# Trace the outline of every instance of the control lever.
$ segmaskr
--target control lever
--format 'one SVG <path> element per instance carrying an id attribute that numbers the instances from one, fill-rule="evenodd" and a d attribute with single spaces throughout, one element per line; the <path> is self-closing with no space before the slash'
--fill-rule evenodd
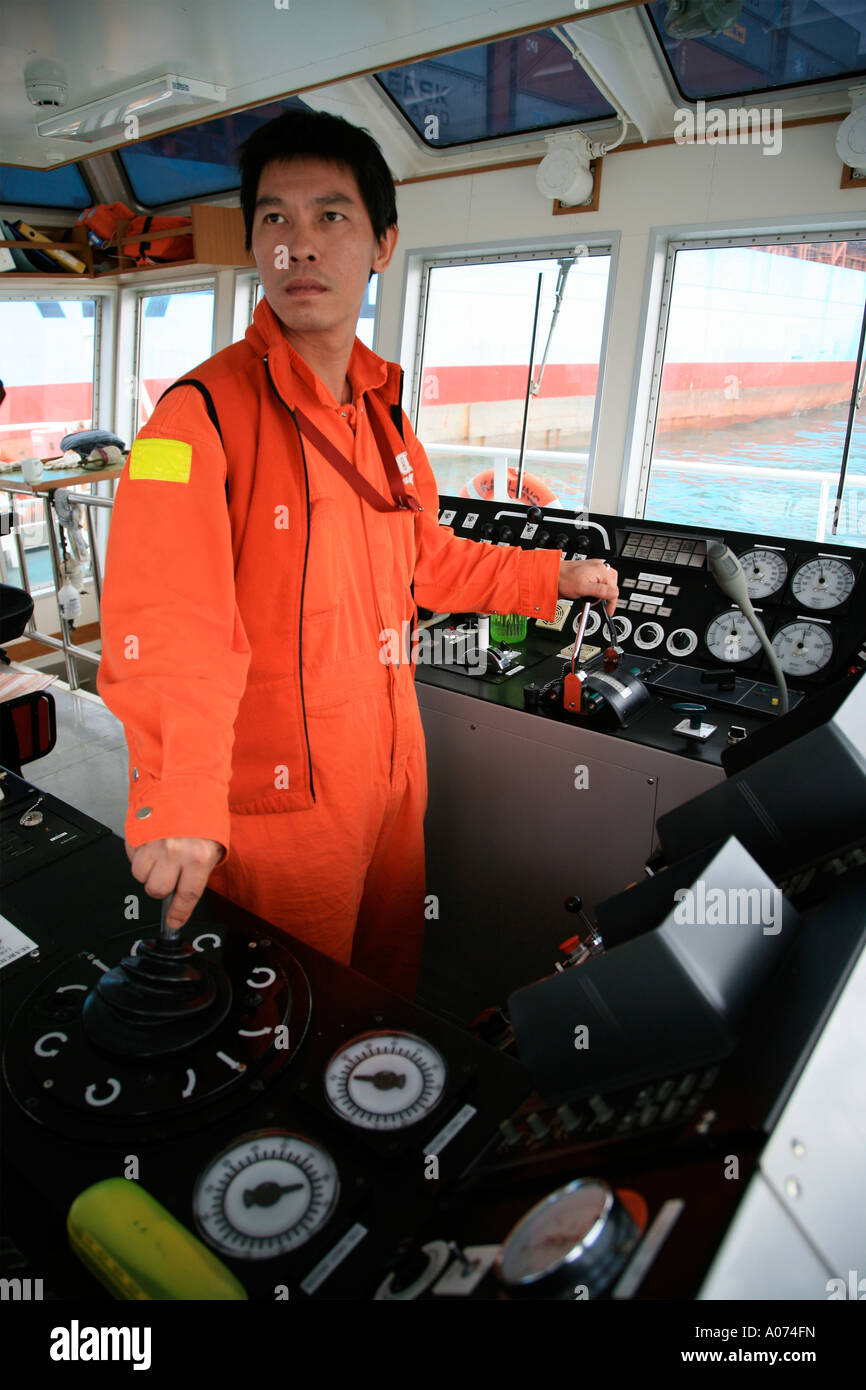
<path id="1" fill-rule="evenodd" d="M 584 912 L 581 898 L 575 895 L 565 900 L 564 906 L 566 911 L 578 915 L 586 929 L 585 939 L 578 934 L 560 943 L 560 950 L 566 952 L 566 959 L 555 963 L 556 971 L 560 973 L 566 969 L 582 964 L 592 956 L 600 954 L 604 948 L 604 943 L 597 929 Z"/>

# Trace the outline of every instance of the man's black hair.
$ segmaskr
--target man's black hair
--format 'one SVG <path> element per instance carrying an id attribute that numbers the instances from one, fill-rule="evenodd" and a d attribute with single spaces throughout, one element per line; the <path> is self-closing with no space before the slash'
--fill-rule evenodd
<path id="1" fill-rule="evenodd" d="M 241 179 L 240 197 L 245 227 L 246 247 L 250 251 L 255 205 L 261 173 L 268 164 L 305 156 L 328 160 L 350 168 L 354 174 L 377 239 L 384 235 L 390 226 L 398 224 L 394 183 L 378 144 L 367 132 L 338 116 L 312 111 L 290 110 L 270 121 L 253 132 L 238 150 Z"/>

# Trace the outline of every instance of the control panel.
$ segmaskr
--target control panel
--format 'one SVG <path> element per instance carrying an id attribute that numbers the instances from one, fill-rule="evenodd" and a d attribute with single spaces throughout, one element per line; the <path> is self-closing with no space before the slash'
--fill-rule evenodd
<path id="1" fill-rule="evenodd" d="M 599 604 L 589 612 L 576 664 L 590 674 L 580 700 L 562 690 L 571 667 L 582 602 L 560 601 L 554 622 L 529 621 L 525 639 L 509 642 L 503 659 L 500 646 L 483 669 L 458 660 L 422 662 L 420 679 L 516 706 L 547 716 L 568 720 L 594 718 L 597 727 L 621 737 L 676 751 L 699 745 L 701 759 L 718 762 L 726 745 L 742 740 L 782 712 L 782 701 L 770 661 L 751 623 L 717 584 L 709 564 L 709 546 L 720 540 L 738 558 L 750 600 L 786 680 L 790 710 L 843 677 L 866 667 L 866 549 L 720 530 L 670 525 L 594 513 L 573 513 L 472 499 L 442 498 L 439 520 L 456 534 L 486 544 L 560 550 L 565 559 L 602 558 L 617 571 L 620 597 L 612 620 L 619 660 L 606 660 L 612 635 Z M 449 632 L 469 642 L 473 614 L 432 619 L 444 632 L 440 650 L 454 654 L 446 639 Z M 666 714 L 659 718 L 659 701 L 666 703 Z"/>

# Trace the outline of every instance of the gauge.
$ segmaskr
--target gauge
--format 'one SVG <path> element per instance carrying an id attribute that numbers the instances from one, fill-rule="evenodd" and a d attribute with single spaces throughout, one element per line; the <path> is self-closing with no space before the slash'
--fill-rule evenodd
<path id="1" fill-rule="evenodd" d="M 833 641 L 830 631 L 819 623 L 801 620 L 786 625 L 775 633 L 771 643 L 784 673 L 797 677 L 814 675 L 829 663 L 833 654 Z"/>
<path id="2" fill-rule="evenodd" d="M 611 619 L 616 632 L 618 641 L 622 642 L 626 640 L 632 631 L 632 623 L 629 618 L 621 615 L 616 615 Z"/>
<path id="3" fill-rule="evenodd" d="M 596 1296 L 615 1280 L 636 1242 L 639 1232 L 637 1222 L 607 1184 L 599 1179 L 578 1179 L 564 1186 L 531 1209 L 508 1234 L 493 1265 L 496 1275 L 512 1294 L 545 1297 L 574 1297 L 576 1288 L 584 1285 L 590 1297 Z"/>
<path id="4" fill-rule="evenodd" d="M 835 557 L 820 555 L 799 567 L 793 576 L 791 590 L 799 603 L 810 609 L 829 609 L 839 606 L 847 600 L 854 588 L 855 574 L 850 564 L 845 560 Z"/>
<path id="5" fill-rule="evenodd" d="M 595 609 L 591 609 L 588 615 L 586 626 L 584 632 L 584 638 L 589 637 L 597 631 L 601 622 L 600 614 Z M 579 629 L 582 610 L 582 605 L 579 604 L 577 614 L 573 622 L 573 629 L 576 633 Z"/>
<path id="6" fill-rule="evenodd" d="M 634 642 L 637 647 L 646 650 L 652 649 L 660 644 L 664 637 L 664 631 L 660 624 L 654 621 L 641 623 L 635 631 L 634 636 Z"/>
<path id="7" fill-rule="evenodd" d="M 367 1130 L 396 1131 L 415 1124 L 426 1117 L 439 1102 L 445 1089 L 447 1069 L 444 1059 L 433 1046 L 417 1036 L 403 1032 L 378 1033 L 373 1032 L 355 1037 L 335 1053 L 325 1071 L 325 1089 L 329 1103 L 339 1115 L 354 1125 Z"/>
<path id="8" fill-rule="evenodd" d="M 721 614 L 712 621 L 707 628 L 704 640 L 708 650 L 718 660 L 727 664 L 734 664 L 751 659 L 759 652 L 761 645 L 760 640 L 748 621 L 738 609 L 732 609 Z"/>
<path id="9" fill-rule="evenodd" d="M 333 1160 L 323 1148 L 304 1137 L 281 1130 L 255 1132 L 235 1142 L 212 1160 L 198 1178 L 193 1195 L 193 1211 L 198 1228 L 206 1240 L 220 1252 L 239 1259 L 262 1260 L 286 1254 L 302 1246 L 324 1226 L 334 1210 L 339 1194 L 339 1177 Z"/>
<path id="10" fill-rule="evenodd" d="M 743 553 L 739 558 L 744 573 L 749 597 L 754 600 L 764 599 L 782 588 L 787 577 L 788 569 L 787 562 L 781 553 L 768 549 L 754 549 Z"/>

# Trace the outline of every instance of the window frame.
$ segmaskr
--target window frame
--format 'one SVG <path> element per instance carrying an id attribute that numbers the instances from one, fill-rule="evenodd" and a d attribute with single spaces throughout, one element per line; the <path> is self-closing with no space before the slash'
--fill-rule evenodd
<path id="1" fill-rule="evenodd" d="M 431 269 L 462 265 L 497 264 L 520 261 L 546 261 L 560 259 L 564 253 L 576 250 L 575 235 L 565 240 L 559 238 L 501 247 L 454 248 L 450 256 L 435 255 L 435 247 L 407 254 L 402 310 L 404 329 L 402 357 L 411 355 L 411 366 L 408 372 L 409 400 L 406 409 L 416 435 L 421 402 L 422 367 Z M 592 493 L 601 402 L 603 397 L 610 329 L 616 285 L 620 232 L 594 234 L 579 243 L 592 256 L 609 256 L 609 268 L 598 367 L 598 383 L 595 397 L 582 507 L 588 507 Z M 407 332 L 410 316 L 414 319 L 414 346 Z M 423 447 L 423 437 L 418 436 Z"/>
<path id="2" fill-rule="evenodd" d="M 133 288 L 131 297 L 133 337 L 133 359 L 132 378 L 134 385 L 134 395 L 131 403 L 132 413 L 132 424 L 130 436 L 133 440 L 144 426 L 139 424 L 139 411 L 141 359 L 141 327 L 142 307 L 145 300 L 180 293 L 199 293 L 209 289 L 213 296 L 213 309 L 210 347 L 207 357 L 214 355 L 214 344 L 217 327 L 217 285 L 215 276 L 211 275 L 198 280 L 188 279 L 158 283 L 152 282 L 146 286 Z"/>
<path id="3" fill-rule="evenodd" d="M 51 301 L 94 302 L 94 342 L 92 388 L 92 428 L 100 428 L 99 420 L 105 384 L 103 377 L 103 349 L 105 306 L 115 298 L 112 289 L 97 289 L 95 281 L 87 281 L 88 289 L 56 288 L 50 285 L 41 288 L 23 291 L 7 291 L 0 286 L 0 303 L 11 302 L 46 302 Z"/>
<path id="4" fill-rule="evenodd" d="M 643 520 L 649 487 L 669 321 L 676 255 L 679 250 L 741 248 L 765 245 L 796 244 L 866 239 L 866 218 L 838 218 L 829 227 L 826 217 L 817 225 L 793 224 L 783 229 L 742 229 L 720 232 L 715 230 L 689 233 L 684 228 L 656 229 L 655 244 L 651 244 L 639 334 L 643 347 L 643 357 L 633 378 L 631 406 L 625 452 L 626 465 L 622 473 L 618 510 L 621 515 Z M 649 333 L 649 320 L 656 315 L 655 333 Z"/>

